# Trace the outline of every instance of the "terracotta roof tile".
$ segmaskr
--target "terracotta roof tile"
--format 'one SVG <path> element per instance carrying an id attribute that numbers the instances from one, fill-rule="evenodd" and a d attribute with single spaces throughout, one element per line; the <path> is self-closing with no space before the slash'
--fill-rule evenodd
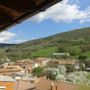
<path id="1" fill-rule="evenodd" d="M 68 83 L 57 82 L 49 80 L 41 79 L 43 80 L 41 80 L 37 83 L 36 84 L 37 89 L 40 90 L 50 90 L 51 88 L 51 83 L 54 83 L 55 87 L 56 88 L 57 85 L 57 90 L 78 90 L 76 89 L 80 86 Z M 55 90 L 56 90 L 56 89 L 55 89 Z"/>

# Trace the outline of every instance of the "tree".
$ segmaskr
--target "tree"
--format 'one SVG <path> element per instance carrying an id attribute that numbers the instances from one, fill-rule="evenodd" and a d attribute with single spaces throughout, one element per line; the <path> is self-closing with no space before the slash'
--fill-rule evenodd
<path id="1" fill-rule="evenodd" d="M 45 74 L 47 77 L 48 78 L 52 80 L 56 80 L 56 76 L 58 75 L 59 71 L 57 68 L 48 68 L 47 70 L 46 68 Z"/>
<path id="2" fill-rule="evenodd" d="M 60 65 L 56 68 L 47 68 L 45 72 L 47 77 L 48 78 L 52 80 L 63 81 L 67 80 L 66 79 L 66 69 L 64 65 Z"/>
<path id="3" fill-rule="evenodd" d="M 71 72 L 75 71 L 75 69 L 74 65 L 66 65 L 66 69 L 68 70 L 65 71 L 69 72 Z"/>
<path id="4" fill-rule="evenodd" d="M 0 64 L 6 63 L 5 62 L 5 61 L 7 57 L 6 53 L 5 53 L 4 49 L 0 49 Z"/>
<path id="5" fill-rule="evenodd" d="M 35 76 L 39 76 L 37 77 L 43 76 L 44 72 L 44 69 L 41 67 L 36 67 L 38 68 L 34 68 L 32 72 L 32 74 Z"/>
<path id="6" fill-rule="evenodd" d="M 87 56 L 83 55 L 80 55 L 78 58 L 80 62 L 82 62 L 87 59 Z"/>
<path id="7" fill-rule="evenodd" d="M 80 52 L 80 50 L 76 48 L 71 47 L 73 48 L 69 47 L 68 50 L 68 51 L 70 54 L 70 55 L 74 56 L 79 54 Z"/>
<path id="8" fill-rule="evenodd" d="M 82 52 L 85 52 L 90 51 L 90 45 L 86 44 L 88 45 L 81 45 L 80 48 Z"/>
<path id="9" fill-rule="evenodd" d="M 59 46 L 57 50 L 57 52 L 61 52 L 62 53 L 67 52 L 67 48 L 64 46 Z"/>
<path id="10" fill-rule="evenodd" d="M 87 58 L 88 57 L 84 55 L 80 55 L 79 58 L 80 66 L 81 70 L 84 70 L 85 68 L 85 62 Z"/>

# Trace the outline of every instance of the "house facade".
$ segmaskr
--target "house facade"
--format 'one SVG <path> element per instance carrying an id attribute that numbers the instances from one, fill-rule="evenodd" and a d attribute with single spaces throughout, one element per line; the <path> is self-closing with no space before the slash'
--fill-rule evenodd
<path id="1" fill-rule="evenodd" d="M 0 75 L 0 90 L 15 90 L 15 80 L 12 78 L 8 76 Z"/>

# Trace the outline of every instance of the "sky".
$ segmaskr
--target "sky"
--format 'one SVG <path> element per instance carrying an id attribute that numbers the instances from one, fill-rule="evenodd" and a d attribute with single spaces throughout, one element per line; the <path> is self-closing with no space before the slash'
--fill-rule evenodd
<path id="1" fill-rule="evenodd" d="M 0 43 L 17 43 L 15 44 L 23 43 L 23 42 L 35 39 L 46 37 L 59 33 L 60 33 L 73 30 L 80 28 L 90 27 L 90 0 L 62 0 L 64 1 L 60 2 L 53 6 L 47 9 L 47 10 L 36 15 L 31 18 L 30 18 L 15 26 L 5 31 L 0 33 Z"/>

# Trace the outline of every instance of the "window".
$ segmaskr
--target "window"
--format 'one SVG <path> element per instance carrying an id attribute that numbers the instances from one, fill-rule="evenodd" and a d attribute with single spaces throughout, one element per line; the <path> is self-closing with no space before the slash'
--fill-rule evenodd
<path id="1" fill-rule="evenodd" d="M 0 86 L 0 90 L 5 90 L 6 87 L 4 86 Z"/>

